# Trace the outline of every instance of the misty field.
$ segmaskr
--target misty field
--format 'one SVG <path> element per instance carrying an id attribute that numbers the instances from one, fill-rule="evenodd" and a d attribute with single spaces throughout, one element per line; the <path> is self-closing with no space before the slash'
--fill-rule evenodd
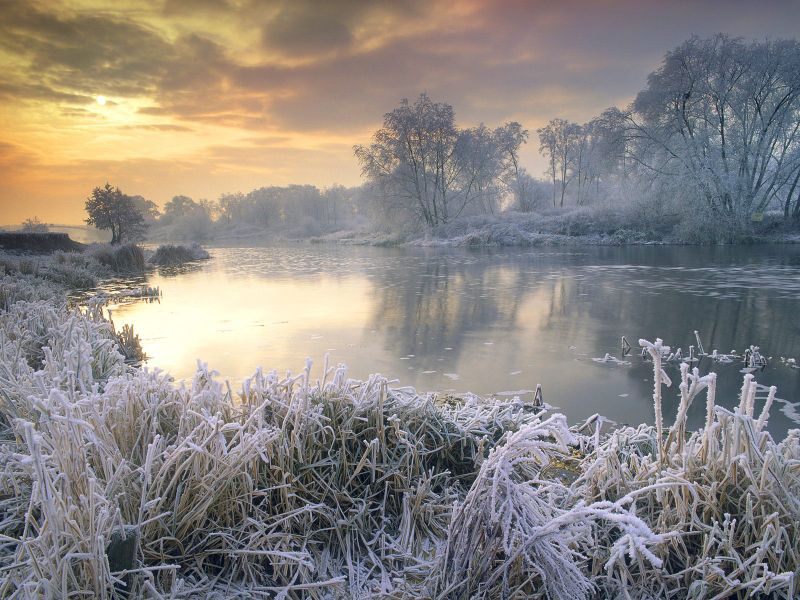
<path id="1" fill-rule="evenodd" d="M 51 267 L 35 273 L 9 272 L 0 282 L 0 440 L 0 593 L 3 597 L 324 598 L 513 598 L 793 598 L 800 590 L 797 577 L 800 554 L 800 440 L 797 429 L 777 441 L 764 429 L 775 394 L 746 374 L 736 408 L 730 411 L 715 404 L 716 376 L 701 376 L 685 362 L 680 370 L 678 415 L 662 415 L 667 347 L 641 340 L 655 370 L 654 424 L 609 429 L 600 416 L 573 426 L 558 412 L 513 398 L 502 400 L 422 394 L 408 388 L 393 388 L 384 376 L 349 380 L 345 366 L 307 366 L 297 374 L 258 371 L 235 390 L 201 362 L 190 385 L 176 385 L 166 373 L 131 366 L 138 351 L 129 331 L 127 344 L 103 315 L 101 301 L 80 309 L 64 304 L 65 285 L 41 278 Z M 686 416 L 692 403 L 705 402 L 706 422 L 698 431 L 687 431 Z"/>

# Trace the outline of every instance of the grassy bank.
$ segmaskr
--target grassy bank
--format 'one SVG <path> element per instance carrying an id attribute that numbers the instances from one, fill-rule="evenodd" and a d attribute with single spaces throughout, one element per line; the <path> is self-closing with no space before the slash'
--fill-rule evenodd
<path id="1" fill-rule="evenodd" d="M 83 250 L 86 246 L 71 239 L 67 233 L 46 233 L 6 232 L 0 231 L 0 251 L 11 252 L 36 253 L 50 253 L 55 251 L 76 252 Z"/>
<path id="2" fill-rule="evenodd" d="M 82 311 L 65 307 L 62 288 L 35 274 L 13 274 L 0 281 L 5 308 L 0 313 L 0 597 L 339 598 L 670 598 L 791 598 L 797 596 L 800 553 L 800 438 L 795 430 L 778 442 L 764 429 L 773 395 L 746 375 L 738 408 L 731 412 L 715 405 L 715 380 L 682 367 L 679 412 L 670 427 L 661 412 L 663 346 L 645 342 L 657 376 L 653 399 L 656 423 L 604 432 L 600 417 L 571 428 L 562 415 L 512 399 L 446 398 L 393 387 L 378 374 L 365 381 L 349 379 L 344 366 L 313 368 L 310 364 L 296 375 L 258 371 L 234 391 L 202 363 L 189 386 L 177 386 L 162 372 L 130 367 L 110 326 L 97 308 Z M 686 416 L 692 402 L 706 402 L 707 423 L 700 431 L 686 431 Z"/>
<path id="3" fill-rule="evenodd" d="M 563 209 L 548 209 L 527 213 L 506 212 L 496 215 L 478 215 L 462 218 L 424 231 L 414 230 L 384 232 L 342 231 L 311 239 L 312 242 L 384 246 L 494 247 L 517 247 L 595 245 L 617 246 L 651 244 L 698 245 L 772 243 L 800 243 L 800 229 L 787 226 L 779 216 L 767 215 L 764 220 L 737 227 L 724 225 L 702 218 L 690 219 L 685 215 L 661 214 L 653 210 L 629 206 L 624 209 L 614 209 L 607 207 L 583 207 Z"/>

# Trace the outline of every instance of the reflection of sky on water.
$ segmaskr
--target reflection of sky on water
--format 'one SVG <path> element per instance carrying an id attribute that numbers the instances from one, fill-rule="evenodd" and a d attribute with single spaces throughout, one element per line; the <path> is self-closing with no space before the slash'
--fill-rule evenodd
<path id="1" fill-rule="evenodd" d="M 497 252 L 437 251 L 302 245 L 276 248 L 215 248 L 212 260 L 198 269 L 155 273 L 147 283 L 161 287 L 163 296 L 159 304 L 131 303 L 114 309 L 116 323 L 133 322 L 151 361 L 181 379 L 192 374 L 197 357 L 236 382 L 260 367 L 299 371 L 309 355 L 320 368 L 326 352 L 334 363 L 345 362 L 355 378 L 379 371 L 421 390 L 471 391 L 482 394 L 530 391 L 541 382 L 547 401 L 560 407 L 575 421 L 599 412 L 623 423 L 652 420 L 650 370 L 636 355 L 629 365 L 599 364 L 591 358 L 618 354 L 621 334 L 632 341 L 659 336 L 687 351 L 697 328 L 707 350 L 742 350 L 753 342 L 776 359 L 757 377 L 761 383 L 778 385 L 780 398 L 800 400 L 800 370 L 780 365 L 779 356 L 800 357 L 800 328 L 796 319 L 800 305 L 800 249 L 792 246 L 716 248 L 633 248 L 537 249 Z M 717 398 L 733 397 L 740 386 L 739 364 L 718 366 L 721 388 Z M 775 411 L 770 427 L 779 432 L 794 424 L 786 416 L 798 407 L 782 404 L 786 412 Z M 694 424 L 701 423 L 705 409 L 700 401 L 690 414 Z M 678 390 L 666 392 L 674 410 Z"/>

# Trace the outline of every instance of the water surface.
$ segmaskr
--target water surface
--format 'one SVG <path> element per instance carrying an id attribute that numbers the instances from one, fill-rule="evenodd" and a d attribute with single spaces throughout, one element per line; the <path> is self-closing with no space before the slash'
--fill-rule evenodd
<path id="1" fill-rule="evenodd" d="M 212 259 L 196 267 L 176 271 L 162 270 L 150 276 L 148 283 L 162 288 L 161 303 L 128 303 L 113 307 L 116 324 L 133 322 L 150 359 L 148 365 L 165 369 L 178 379 L 190 378 L 199 358 L 237 384 L 257 368 L 299 371 L 310 356 L 320 370 L 326 353 L 332 363 L 346 363 L 353 378 L 379 372 L 422 390 L 514 395 L 530 400 L 537 383 L 541 383 L 546 401 L 561 408 L 573 422 L 599 412 L 620 423 L 652 422 L 652 371 L 636 352 L 622 364 L 595 362 L 607 353 L 619 358 L 622 334 L 636 347 L 638 338 L 658 338 L 687 352 L 697 329 L 707 351 L 730 352 L 756 343 L 771 358 L 768 368 L 755 374 L 760 383 L 778 386 L 781 400 L 771 414 L 770 429 L 780 435 L 800 422 L 800 407 L 787 401 L 800 400 L 800 371 L 782 362 L 780 358 L 800 358 L 800 248 L 791 245 L 720 247 L 535 248 L 494 251 L 391 249 L 321 245 L 211 249 Z M 704 359 L 699 368 L 719 372 L 719 399 L 733 398 L 741 385 L 741 364 L 720 365 Z M 690 411 L 692 425 L 701 425 L 705 409 L 702 397 Z M 675 413 L 678 389 L 666 391 L 667 419 Z M 677 365 L 668 370 L 677 381 Z"/>

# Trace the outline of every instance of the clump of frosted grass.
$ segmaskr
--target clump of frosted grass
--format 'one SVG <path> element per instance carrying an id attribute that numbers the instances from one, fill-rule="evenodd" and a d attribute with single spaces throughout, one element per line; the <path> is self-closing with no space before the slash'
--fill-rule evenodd
<path id="1" fill-rule="evenodd" d="M 258 372 L 235 392 L 202 362 L 190 384 L 177 386 L 162 372 L 129 367 L 111 327 L 98 308 L 78 312 L 36 298 L 36 284 L 2 282 L 18 298 L 0 313 L 0 597 L 307 598 L 511 598 L 792 598 L 798 594 L 800 441 L 796 430 L 778 443 L 765 431 L 774 387 L 760 408 L 755 379 L 746 375 L 738 408 L 730 412 L 715 405 L 715 379 L 682 365 L 678 416 L 668 428 L 661 413 L 663 344 L 643 344 L 653 351 L 659 385 L 653 390 L 657 424 L 602 433 L 600 417 L 571 429 L 562 415 L 550 415 L 516 400 L 484 400 L 470 395 L 445 402 L 374 376 L 364 381 L 348 379 L 345 368 L 324 366 L 316 380 L 309 365 L 299 375 Z M 705 392 L 707 422 L 700 431 L 686 431 L 687 410 Z M 132 541 L 130 556 L 108 560 L 121 536 Z"/>
<path id="2" fill-rule="evenodd" d="M 154 253 L 147 261 L 153 264 L 160 266 L 178 266 L 188 262 L 207 259 L 210 258 L 209 253 L 196 243 L 189 245 L 181 245 L 165 244 L 158 247 Z"/>
<path id="3" fill-rule="evenodd" d="M 98 277 L 109 273 L 105 268 L 91 257 L 83 253 L 57 251 L 50 255 L 42 256 L 0 254 L 0 267 L 7 273 L 18 277 L 23 276 L 53 283 L 58 287 L 66 289 L 85 289 L 93 287 L 97 284 Z"/>
<path id="4" fill-rule="evenodd" d="M 14 273 L 14 275 L 5 275 L 0 278 L 0 310 L 6 310 L 17 302 L 23 301 L 46 300 L 52 303 L 58 302 L 63 297 L 64 289 L 35 276 L 25 275 Z"/>
<path id="5" fill-rule="evenodd" d="M 658 569 L 644 561 L 619 563 L 617 576 L 606 572 L 605 587 L 613 597 L 660 598 L 681 592 L 685 598 L 795 598 L 800 591 L 798 576 L 800 556 L 800 442 L 797 430 L 790 431 L 785 440 L 776 443 L 764 427 L 777 389 L 771 387 L 760 411 L 756 410 L 756 384 L 752 374 L 745 374 L 738 407 L 731 411 L 716 405 L 716 377 L 713 373 L 702 377 L 686 363 L 681 363 L 680 402 L 674 425 L 662 433 L 661 384 L 670 385 L 667 376 L 658 372 L 664 349 L 659 342 L 639 341 L 654 359 L 657 384 L 653 392 L 657 426 L 625 427 L 614 432 L 581 462 L 582 476 L 576 483 L 587 502 L 629 500 L 636 515 L 665 540 L 655 551 L 663 566 Z M 706 425 L 698 431 L 686 431 L 687 410 L 703 390 L 706 394 Z"/>
<path id="6" fill-rule="evenodd" d="M 543 469 L 554 459 L 566 459 L 578 440 L 569 429 L 563 415 L 555 415 L 547 419 L 530 423 L 508 436 L 504 444 L 490 451 L 465 499 L 454 510 L 441 563 L 433 578 L 433 596 L 455 598 L 486 597 L 515 597 L 548 598 L 564 600 L 588 597 L 596 588 L 587 565 L 590 550 L 598 545 L 611 548 L 607 565 L 611 565 L 622 554 L 660 568 L 661 562 L 648 547 L 662 541 L 636 515 L 629 511 L 625 501 L 616 502 L 600 501 L 588 505 L 576 500 L 574 491 L 556 479 L 543 477 Z M 597 521 L 605 521 L 614 534 L 597 538 Z"/>
<path id="7" fill-rule="evenodd" d="M 86 252 L 92 258 L 115 273 L 129 274 L 134 273 L 141 273 L 145 271 L 146 265 L 144 252 L 141 247 L 132 243 L 118 245 L 106 244 L 95 244 L 90 246 Z"/>
<path id="8" fill-rule="evenodd" d="M 503 434 L 537 418 L 519 402 L 439 407 L 433 397 L 393 389 L 378 375 L 366 381 L 349 380 L 343 368 L 327 369 L 322 381 L 314 383 L 308 370 L 297 376 L 258 373 L 245 383 L 238 399 L 202 364 L 190 387 L 175 387 L 161 372 L 123 370 L 121 356 L 111 353 L 119 373 L 95 379 L 96 370 L 88 367 L 92 350 L 78 339 L 74 353 L 44 349 L 46 368 L 39 371 L 19 364 L 20 375 L 7 383 L 15 442 L 4 454 L 2 491 L 7 493 L 19 482 L 31 482 L 17 493 L 16 515 L 26 517 L 1 531 L 13 556 L 6 561 L 0 593 L 114 595 L 124 574 L 111 572 L 105 559 L 106 544 L 122 525 L 134 525 L 139 533 L 134 572 L 124 579 L 132 595 L 155 595 L 190 589 L 205 595 L 233 583 L 253 593 L 287 591 L 296 596 L 322 589 L 346 596 L 378 593 L 397 577 L 422 585 L 428 573 L 424 556 L 433 555 L 446 533 L 453 504 L 469 484 L 484 450 Z M 19 499 L 29 493 L 27 513 L 19 511 Z"/>

